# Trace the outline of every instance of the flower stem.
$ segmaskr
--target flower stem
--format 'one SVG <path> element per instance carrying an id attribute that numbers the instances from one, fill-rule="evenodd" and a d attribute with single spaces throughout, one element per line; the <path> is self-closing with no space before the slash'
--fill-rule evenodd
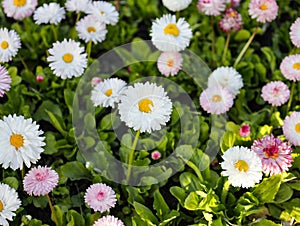
<path id="1" fill-rule="evenodd" d="M 55 24 L 51 24 L 51 28 L 54 36 L 55 41 L 59 40 L 58 39 L 58 37 L 56 29 L 54 25 Z"/>
<path id="2" fill-rule="evenodd" d="M 295 88 L 295 84 L 297 83 L 293 82 L 292 85 L 291 89 L 290 96 L 287 107 L 286 114 L 287 115 L 290 109 L 292 102 Z"/>
<path id="3" fill-rule="evenodd" d="M 211 43 L 212 47 L 211 45 L 212 57 L 212 64 L 214 67 L 216 63 L 214 58 L 215 56 L 215 39 L 214 24 L 214 20 L 213 16 L 209 17 L 211 18 Z"/>
<path id="4" fill-rule="evenodd" d="M 79 21 L 81 13 L 79 12 L 77 15 L 73 29 L 72 36 L 71 34 L 72 39 L 75 39 L 76 35 L 76 26 L 78 21 Z"/>
<path id="5" fill-rule="evenodd" d="M 226 200 L 229 188 L 229 182 L 227 179 L 224 184 L 223 189 L 221 195 L 221 201 L 224 205 L 226 202 Z"/>
<path id="6" fill-rule="evenodd" d="M 54 221 L 56 225 L 56 226 L 60 226 L 59 225 L 56 213 L 55 212 L 55 211 L 50 198 L 48 194 L 46 194 L 47 199 L 52 213 L 54 220 Z"/>
<path id="7" fill-rule="evenodd" d="M 131 173 L 132 166 L 134 155 L 135 150 L 139 136 L 140 136 L 140 130 L 138 130 L 135 136 L 135 137 L 131 150 L 129 157 L 128 164 L 128 168 L 126 181 L 129 182 L 130 177 Z"/>
<path id="8" fill-rule="evenodd" d="M 240 61 L 249 47 L 253 40 L 258 30 L 258 26 L 257 26 L 254 31 L 252 35 L 247 42 L 238 56 L 233 66 L 234 67 L 238 66 L 237 65 Z"/>
<path id="9" fill-rule="evenodd" d="M 227 51 L 229 46 L 231 35 L 231 34 L 232 33 L 228 32 L 226 41 L 223 54 L 222 58 L 222 62 L 223 64 L 226 58 Z"/>
<path id="10" fill-rule="evenodd" d="M 119 11 L 120 9 L 120 0 L 115 0 L 116 10 Z"/>
<path id="11" fill-rule="evenodd" d="M 87 45 L 87 49 L 88 59 L 88 63 L 90 60 L 90 58 L 92 46 L 92 40 L 90 40 Z"/>

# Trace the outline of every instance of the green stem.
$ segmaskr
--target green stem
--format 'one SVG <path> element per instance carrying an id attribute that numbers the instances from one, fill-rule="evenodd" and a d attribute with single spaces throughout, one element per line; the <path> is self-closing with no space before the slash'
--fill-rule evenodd
<path id="1" fill-rule="evenodd" d="M 23 169 L 22 167 L 21 174 L 23 180 L 25 176 L 25 168 L 23 163 Z"/>
<path id="2" fill-rule="evenodd" d="M 257 32 L 259 27 L 257 26 L 254 31 L 252 35 L 247 42 L 238 56 L 233 66 L 234 67 L 238 66 L 237 65 L 240 61 L 249 47 L 253 40 Z"/>
<path id="3" fill-rule="evenodd" d="M 81 13 L 79 12 L 77 15 L 73 29 L 73 31 L 71 37 L 73 39 L 75 39 L 76 35 L 76 26 L 78 21 L 79 21 Z"/>
<path id="4" fill-rule="evenodd" d="M 180 16 L 180 12 L 178 11 L 176 11 L 176 19 L 178 20 Z"/>
<path id="5" fill-rule="evenodd" d="M 292 85 L 291 89 L 290 96 L 287 107 L 286 114 L 287 115 L 290 109 L 292 102 L 295 88 L 295 84 L 297 83 L 293 82 Z"/>
<path id="6" fill-rule="evenodd" d="M 90 58 L 92 46 L 92 41 L 90 40 L 87 45 L 87 49 L 88 59 L 88 63 L 90 60 Z"/>
<path id="7" fill-rule="evenodd" d="M 135 149 L 138 141 L 138 139 L 140 135 L 140 131 L 139 129 L 136 133 L 135 137 L 131 150 L 129 157 L 128 164 L 128 168 L 126 181 L 129 182 L 130 177 L 131 173 L 132 165 L 133 162 Z"/>
<path id="8" fill-rule="evenodd" d="M 227 37 L 225 45 L 223 54 L 222 58 L 222 62 L 223 64 L 226 58 L 227 51 L 229 46 L 231 35 L 230 31 L 227 35 Z"/>
<path id="9" fill-rule="evenodd" d="M 50 198 L 48 194 L 46 194 L 47 199 L 52 213 L 54 220 L 54 221 L 56 225 L 56 226 L 60 226 L 59 225 L 56 213 L 55 212 L 55 211 Z"/>
<path id="10" fill-rule="evenodd" d="M 120 0 L 115 0 L 116 10 L 119 11 L 120 9 Z"/>
<path id="11" fill-rule="evenodd" d="M 57 31 L 54 25 L 55 24 L 51 24 L 51 28 L 54 36 L 55 41 L 59 40 L 58 39 Z"/>
<path id="12" fill-rule="evenodd" d="M 31 70 L 30 70 L 28 66 L 24 60 L 20 55 L 19 57 L 22 64 L 25 69 L 26 70 L 33 76 L 35 76 Z"/>
<path id="13" fill-rule="evenodd" d="M 228 195 L 229 185 L 230 185 L 228 180 L 226 180 L 226 182 L 224 184 L 223 189 L 221 195 L 221 201 L 224 205 L 226 203 L 227 193 Z"/>
<path id="14" fill-rule="evenodd" d="M 209 17 L 211 18 L 211 43 L 212 47 L 211 45 L 212 57 L 212 65 L 215 66 L 216 64 L 214 57 L 215 57 L 215 39 L 214 24 L 214 20 L 213 16 Z"/>

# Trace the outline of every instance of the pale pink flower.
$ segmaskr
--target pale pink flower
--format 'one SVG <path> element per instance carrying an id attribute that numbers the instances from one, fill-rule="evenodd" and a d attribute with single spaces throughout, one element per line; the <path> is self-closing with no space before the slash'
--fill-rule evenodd
<path id="1" fill-rule="evenodd" d="M 272 135 L 267 135 L 260 139 L 255 140 L 251 148 L 261 159 L 262 160 L 262 164 L 263 172 L 269 175 L 273 175 L 282 173 L 283 172 L 288 171 L 288 169 L 292 164 L 293 160 L 291 155 L 292 151 L 292 149 L 290 145 L 286 142 L 282 142 L 280 139 L 276 138 L 271 134 Z"/>
<path id="2" fill-rule="evenodd" d="M 93 226 L 125 226 L 123 222 L 117 218 L 113 216 L 109 215 L 102 217 L 93 224 Z"/>
<path id="3" fill-rule="evenodd" d="M 240 0 L 226 0 L 226 3 L 231 3 L 231 6 L 234 7 L 238 7 L 240 4 Z"/>
<path id="4" fill-rule="evenodd" d="M 300 79 L 300 54 L 296 54 L 294 55 L 290 55 L 285 57 L 282 61 L 280 65 L 280 68 L 281 72 L 284 76 L 286 78 L 289 80 L 295 81 L 299 81 Z"/>
<path id="5" fill-rule="evenodd" d="M 251 128 L 249 124 L 245 124 L 241 126 L 239 130 L 239 135 L 242 137 L 247 137 L 249 136 L 251 132 Z"/>
<path id="6" fill-rule="evenodd" d="M 3 97 L 6 92 L 10 90 L 10 85 L 12 81 L 10 76 L 9 76 L 8 72 L 4 67 L 0 65 L 0 97 Z"/>
<path id="7" fill-rule="evenodd" d="M 221 29 L 225 32 L 236 31 L 240 30 L 242 27 L 242 19 L 241 14 L 236 11 L 236 10 L 232 8 L 227 8 L 229 9 L 226 9 L 224 16 L 219 22 L 219 25 Z"/>
<path id="8" fill-rule="evenodd" d="M 293 112 L 291 115 L 286 117 L 284 121 L 283 130 L 283 132 L 287 140 L 292 144 L 296 146 L 300 146 L 300 112 Z"/>
<path id="9" fill-rule="evenodd" d="M 153 160 L 157 160 L 161 158 L 161 153 L 158 151 L 154 151 L 151 153 L 151 157 Z"/>
<path id="10" fill-rule="evenodd" d="M 39 75 L 39 76 L 36 77 L 36 81 L 39 83 L 43 81 L 44 79 L 44 77 Z"/>
<path id="11" fill-rule="evenodd" d="M 27 17 L 31 16 L 35 9 L 38 3 L 37 0 L 3 0 L 2 4 L 3 8 L 4 11 L 7 16 L 7 17 L 11 17 L 15 19 L 16 20 L 23 19 Z"/>
<path id="12" fill-rule="evenodd" d="M 225 0 L 199 0 L 197 6 L 199 11 L 205 13 L 203 14 L 217 16 L 221 14 L 221 12 L 225 10 Z"/>
<path id="13" fill-rule="evenodd" d="M 264 23 L 273 21 L 277 16 L 278 12 L 278 6 L 276 2 L 276 0 L 251 0 L 248 11 L 252 19 L 256 19 L 259 22 Z"/>
<path id="14" fill-rule="evenodd" d="M 300 17 L 298 18 L 297 18 L 295 22 L 291 25 L 290 30 L 290 38 L 292 42 L 296 47 L 300 48 Z"/>
<path id="15" fill-rule="evenodd" d="M 182 62 L 183 60 L 181 54 L 178 52 L 162 52 L 157 61 L 157 66 L 159 70 L 163 75 L 168 76 L 173 76 L 177 74 L 182 67 Z"/>
<path id="16" fill-rule="evenodd" d="M 110 187 L 105 184 L 101 183 L 97 183 L 92 185 L 87 189 L 84 197 L 86 202 L 94 211 L 98 211 L 102 213 L 109 210 L 111 208 L 115 206 L 116 200 L 116 196 L 114 190 Z"/>
<path id="17" fill-rule="evenodd" d="M 43 166 L 39 166 L 31 169 L 26 175 L 23 181 L 24 189 L 29 195 L 39 196 L 48 194 L 49 193 L 56 187 L 58 183 L 59 177 L 56 171 L 50 169 L 52 168 L 49 167 Z"/>
<path id="18" fill-rule="evenodd" d="M 280 106 L 284 104 L 289 100 L 290 96 L 290 91 L 287 85 L 284 83 L 280 81 L 273 81 L 271 82 L 270 82 L 264 86 L 263 86 L 261 95 L 263 99 L 273 106 Z"/>
<path id="19" fill-rule="evenodd" d="M 94 87 L 103 81 L 102 80 L 100 77 L 93 77 L 91 82 L 93 87 Z"/>

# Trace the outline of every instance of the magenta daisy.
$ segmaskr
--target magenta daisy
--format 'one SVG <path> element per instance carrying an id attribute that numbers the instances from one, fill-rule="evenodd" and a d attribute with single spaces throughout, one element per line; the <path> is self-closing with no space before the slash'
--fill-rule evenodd
<path id="1" fill-rule="evenodd" d="M 52 191 L 57 185 L 58 183 L 59 177 L 56 171 L 52 170 L 48 167 L 44 166 L 39 166 L 31 169 L 26 175 L 23 181 L 24 189 L 29 195 L 40 196 L 46 195 Z"/>
<path id="2" fill-rule="evenodd" d="M 295 22 L 291 25 L 290 30 L 290 38 L 292 42 L 296 47 L 300 48 L 300 18 L 297 18 Z"/>
<path id="3" fill-rule="evenodd" d="M 283 172 L 288 171 L 288 169 L 292 164 L 293 160 L 291 155 L 292 151 L 292 149 L 290 145 L 286 142 L 282 142 L 280 139 L 276 138 L 271 134 L 272 135 L 267 135 L 260 139 L 255 140 L 251 148 L 261 159 L 262 161 L 262 166 L 263 172 L 269 175 L 273 175 L 282 173 Z"/>
<path id="4" fill-rule="evenodd" d="M 221 114 L 226 112 L 232 107 L 234 98 L 227 88 L 219 86 L 215 86 L 217 87 L 210 87 L 203 91 L 200 96 L 200 104 L 201 106 L 206 112 L 214 114 Z"/>
<path id="5" fill-rule="evenodd" d="M 177 74 L 182 67 L 182 62 L 183 60 L 181 54 L 178 52 L 163 52 L 159 57 L 157 62 L 157 66 L 159 70 L 163 75 L 168 76 L 173 76 Z"/>
<path id="6" fill-rule="evenodd" d="M 125 226 L 123 222 L 117 218 L 113 216 L 109 215 L 105 216 L 104 216 L 98 220 L 92 225 L 94 226 Z"/>
<path id="7" fill-rule="evenodd" d="M 300 79 L 300 54 L 296 54 L 294 55 L 290 55 L 285 57 L 282 61 L 280 65 L 280 68 L 281 72 L 284 76 L 286 78 L 289 80 L 295 81 L 299 81 Z"/>
<path id="8" fill-rule="evenodd" d="M 286 117 L 284 121 L 283 130 L 283 132 L 287 140 L 291 143 L 296 146 L 300 146 L 300 112 L 293 112 L 291 115 Z"/>
<path id="9" fill-rule="evenodd" d="M 10 17 L 14 18 L 16 20 L 31 16 L 35 9 L 38 3 L 37 0 L 3 0 L 2 4 L 3 8 L 4 11 L 7 16 Z"/>
<path id="10" fill-rule="evenodd" d="M 111 208 L 115 206 L 116 200 L 116 196 L 114 190 L 110 187 L 105 184 L 101 183 L 97 183 L 92 185 L 87 189 L 84 197 L 86 202 L 94 211 L 98 211 L 102 213 L 109 210 Z"/>
<path id="11" fill-rule="evenodd" d="M 276 0 L 251 0 L 248 11 L 252 19 L 256 19 L 259 22 L 264 23 L 273 21 L 277 16 L 278 12 L 278 6 L 276 2 Z"/>
<path id="12" fill-rule="evenodd" d="M 0 97 L 3 97 L 6 92 L 10 90 L 11 78 L 8 73 L 8 72 L 4 67 L 0 65 Z"/>
<path id="13" fill-rule="evenodd" d="M 270 82 L 264 86 L 263 86 L 261 95 L 263 99 L 273 106 L 280 106 L 284 104 L 289 100 L 290 96 L 290 91 L 287 85 L 284 83 L 280 81 L 273 81 L 271 82 Z"/>
<path id="14" fill-rule="evenodd" d="M 229 9 L 226 9 L 224 16 L 219 22 L 219 25 L 221 29 L 225 32 L 236 31 L 240 30 L 242 27 L 242 19 L 241 14 L 236 11 L 236 10 L 232 8 L 227 8 Z"/>
<path id="15" fill-rule="evenodd" d="M 161 158 L 161 153 L 158 151 L 154 151 L 151 153 L 151 157 L 153 160 L 157 160 Z"/>
<path id="16" fill-rule="evenodd" d="M 221 12 L 225 10 L 225 0 L 199 0 L 197 6 L 199 11 L 202 12 L 207 15 L 212 15 L 217 16 L 221 14 Z"/>
<path id="17" fill-rule="evenodd" d="M 250 125 L 246 124 L 245 124 L 241 126 L 239 130 L 239 135 L 242 137 L 248 137 L 250 134 L 251 133 L 251 129 Z"/>

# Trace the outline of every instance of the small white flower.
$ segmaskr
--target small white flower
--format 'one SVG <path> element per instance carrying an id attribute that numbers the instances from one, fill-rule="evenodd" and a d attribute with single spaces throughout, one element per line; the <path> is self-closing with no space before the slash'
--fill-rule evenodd
<path id="1" fill-rule="evenodd" d="M 158 18 L 153 22 L 151 31 L 152 41 L 156 48 L 162 51 L 167 52 L 178 52 L 183 50 L 189 45 L 192 35 L 192 31 L 189 24 L 185 20 L 184 18 L 180 18 L 176 23 L 176 19 L 175 15 L 167 14 L 160 18 Z"/>
<path id="2" fill-rule="evenodd" d="M 174 12 L 183 10 L 184 9 L 188 7 L 192 1 L 193 0 L 162 0 L 164 6 L 169 9 L 169 10 Z"/>
<path id="3" fill-rule="evenodd" d="M 48 4 L 45 4 L 44 2 L 43 6 L 38 7 L 33 16 L 34 19 L 36 24 L 48 24 L 48 23 L 57 25 L 61 20 L 65 18 L 65 9 L 62 7 L 57 3 L 52 2 Z"/>
<path id="4" fill-rule="evenodd" d="M 167 94 L 162 87 L 152 83 L 147 82 L 144 84 L 140 83 L 136 83 L 132 86 L 130 86 L 125 91 L 123 96 L 121 96 L 121 101 L 119 105 L 119 112 L 121 120 L 124 121 L 127 126 L 136 130 L 140 130 L 140 132 L 149 132 L 157 130 L 160 130 L 162 125 L 166 125 L 170 118 L 170 115 L 172 111 L 172 103 Z"/>
<path id="5" fill-rule="evenodd" d="M 119 14 L 115 7 L 110 3 L 109 2 L 101 1 L 95 1 L 90 4 L 89 5 L 86 12 L 91 15 L 92 15 L 98 19 L 99 21 L 104 23 L 107 24 L 115 25 L 118 22 L 119 18 Z"/>
<path id="6" fill-rule="evenodd" d="M 86 12 L 88 5 L 90 2 L 90 0 L 67 0 L 65 4 L 66 9 L 71 12 L 76 11 L 76 13 L 82 12 Z"/>
<path id="7" fill-rule="evenodd" d="M 19 169 L 23 169 L 23 164 L 30 168 L 31 163 L 36 163 L 39 158 L 40 160 L 40 154 L 45 150 L 41 147 L 45 145 L 44 141 L 45 137 L 40 135 L 43 135 L 43 131 L 39 129 L 39 125 L 38 125 L 30 119 L 26 119 L 22 116 L 18 116 L 14 115 L 4 116 L 3 120 L 0 120 L 0 145 L 2 149 L 0 153 L 0 163 L 5 169 L 9 167 L 14 170 Z"/>
<path id="8" fill-rule="evenodd" d="M 0 28 L 0 62 L 4 63 L 7 62 L 11 61 L 14 56 L 16 55 L 18 51 L 21 46 L 20 38 L 18 34 L 13 30 L 8 31 L 8 29 L 6 28 Z"/>
<path id="9" fill-rule="evenodd" d="M 252 187 L 262 179 L 262 164 L 261 160 L 257 154 L 249 149 L 250 148 L 234 146 L 225 152 L 222 157 L 224 161 L 221 164 L 222 169 L 225 170 L 220 174 L 223 176 L 228 176 L 228 180 L 231 185 L 236 187 L 240 187 L 247 188 Z"/>
<path id="10" fill-rule="evenodd" d="M 53 70 L 55 75 L 63 79 L 75 77 L 78 77 L 82 75 L 87 65 L 87 54 L 82 52 L 84 52 L 84 48 L 80 47 L 80 43 L 73 40 L 68 40 L 68 42 L 65 38 L 62 42 L 57 41 L 49 51 L 50 56 L 47 59 L 47 61 L 51 62 L 49 65 L 52 71 Z"/>
<path id="11" fill-rule="evenodd" d="M 287 140 L 292 144 L 296 146 L 300 146 L 300 112 L 293 112 L 291 115 L 286 117 L 284 121 L 283 130 L 283 132 Z"/>
<path id="12" fill-rule="evenodd" d="M 157 61 L 157 65 L 159 70 L 163 75 L 167 76 L 171 75 L 172 76 L 176 75 L 182 67 L 182 62 L 183 60 L 181 54 L 178 52 L 162 52 Z"/>
<path id="13" fill-rule="evenodd" d="M 125 90 L 126 88 L 127 83 L 124 81 L 120 79 L 116 78 L 109 78 L 111 79 L 106 79 L 102 82 L 95 86 L 92 91 L 91 98 L 91 99 L 94 104 L 94 106 L 113 107 L 114 107 L 116 103 L 119 103 L 121 96 Z"/>
<path id="14" fill-rule="evenodd" d="M 37 0 L 3 0 L 2 4 L 4 12 L 9 17 L 15 18 L 13 19 L 17 20 L 21 19 L 31 16 L 35 9 L 38 3 L 37 4 Z"/>

